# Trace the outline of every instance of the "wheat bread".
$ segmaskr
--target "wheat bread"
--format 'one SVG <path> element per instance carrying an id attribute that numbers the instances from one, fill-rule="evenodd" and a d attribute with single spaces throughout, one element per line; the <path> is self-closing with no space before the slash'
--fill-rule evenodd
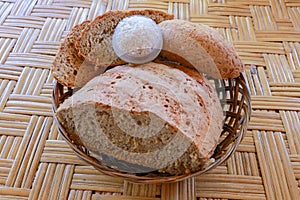
<path id="1" fill-rule="evenodd" d="M 145 172 L 150 169 L 170 174 L 183 174 L 200 170 L 212 154 L 220 136 L 223 116 L 219 100 L 208 80 L 195 71 L 185 68 L 185 73 L 177 68 L 173 68 L 166 65 L 155 63 L 148 63 L 136 66 L 124 65 L 113 68 L 93 79 L 60 105 L 56 115 L 67 132 L 78 135 L 85 146 L 94 153 L 98 154 L 105 164 L 105 156 L 127 163 L 140 166 L 129 172 Z M 121 168 L 113 165 L 111 167 Z"/>
<path id="2" fill-rule="evenodd" d="M 167 13 L 162 11 L 156 10 L 151 10 L 132 10 L 128 11 L 114 10 L 109 11 L 98 17 L 93 20 L 90 24 L 85 30 L 81 32 L 80 36 L 76 42 L 76 47 L 78 50 L 80 55 L 84 57 L 87 60 L 97 65 L 104 66 L 115 66 L 125 64 L 115 53 L 112 46 L 112 37 L 114 33 L 116 27 L 120 21 L 126 17 L 137 15 L 142 15 L 150 18 L 157 23 L 167 20 L 173 19 L 173 15 Z"/>
<path id="3" fill-rule="evenodd" d="M 192 67 L 214 78 L 221 79 L 233 78 L 238 77 L 243 70 L 244 70 L 242 62 L 231 43 L 227 42 L 218 31 L 206 25 L 182 20 L 167 20 L 158 24 L 163 35 L 163 48 L 160 54 L 161 58 L 178 62 L 185 66 Z"/>
<path id="4" fill-rule="evenodd" d="M 91 79 L 96 76 L 100 74 L 103 70 L 103 68 L 98 67 L 88 62 L 84 61 L 83 57 L 79 55 L 75 47 L 75 42 L 80 34 L 80 32 L 88 26 L 90 22 L 86 21 L 75 26 L 67 36 L 61 44 L 58 52 L 52 65 L 52 73 L 55 79 L 61 84 L 65 86 L 73 88 L 82 86 Z"/>

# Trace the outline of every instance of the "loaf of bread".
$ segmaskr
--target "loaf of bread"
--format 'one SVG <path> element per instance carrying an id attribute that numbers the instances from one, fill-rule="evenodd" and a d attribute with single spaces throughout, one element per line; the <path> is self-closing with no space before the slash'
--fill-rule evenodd
<path id="1" fill-rule="evenodd" d="M 238 77 L 243 70 L 244 70 L 243 65 L 232 44 L 226 41 L 218 31 L 206 25 L 194 23 L 182 20 L 167 20 L 160 23 L 159 26 L 163 35 L 163 48 L 160 54 L 162 58 L 178 62 L 185 66 L 192 67 L 214 78 L 221 79 L 233 78 Z"/>
<path id="2" fill-rule="evenodd" d="M 127 17 L 134 15 L 141 15 L 149 17 L 157 23 L 167 20 L 173 19 L 173 15 L 157 10 L 134 10 L 126 11 L 116 10 L 112 10 L 107 12 L 93 20 L 87 28 L 83 31 L 82 31 L 80 36 L 77 40 L 76 45 L 80 55 L 84 57 L 87 60 L 97 65 L 102 66 L 116 66 L 122 64 L 126 64 L 115 53 L 112 46 L 112 37 L 116 27 L 121 20 Z"/>
<path id="3" fill-rule="evenodd" d="M 167 65 L 150 62 L 146 64 L 136 66 L 126 65 L 117 66 L 94 78 L 83 87 L 62 103 L 57 111 L 56 115 L 62 125 L 68 133 L 78 135 L 84 145 L 106 163 L 116 160 L 119 162 L 112 162 L 111 167 L 134 173 L 143 173 L 157 170 L 162 173 L 173 174 L 184 174 L 194 172 L 202 168 L 205 163 L 213 153 L 220 136 L 223 119 L 222 109 L 217 94 L 207 79 L 194 70 L 182 67 L 171 67 Z M 122 168 L 121 163 L 132 164 L 135 169 L 131 170 Z"/>
<path id="4" fill-rule="evenodd" d="M 65 86 L 73 88 L 83 86 L 87 82 L 104 71 L 103 68 L 98 67 L 91 63 L 87 62 L 80 56 L 79 56 L 78 52 L 75 47 L 75 42 L 79 35 L 81 31 L 89 25 L 89 20 L 75 26 L 67 36 L 61 44 L 58 52 L 52 66 L 52 73 L 55 79 L 61 84 Z"/>

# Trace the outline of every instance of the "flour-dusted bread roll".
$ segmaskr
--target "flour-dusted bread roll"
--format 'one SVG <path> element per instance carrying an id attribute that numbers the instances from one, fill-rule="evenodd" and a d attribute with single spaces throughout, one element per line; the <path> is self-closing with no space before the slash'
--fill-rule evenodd
<path id="1" fill-rule="evenodd" d="M 163 36 L 163 48 L 161 52 L 161 57 L 181 63 L 183 65 L 195 68 L 200 71 L 214 78 L 220 79 L 233 78 L 238 77 L 243 70 L 244 70 L 243 65 L 232 44 L 226 41 L 218 31 L 206 25 L 193 23 L 188 21 L 180 20 L 167 20 L 159 23 Z"/>
<path id="2" fill-rule="evenodd" d="M 114 32 L 112 39 L 112 43 L 114 51 L 119 58 L 128 63 L 137 64 L 143 64 L 151 61 L 155 59 L 159 54 L 161 50 L 163 43 L 162 35 L 160 29 L 155 21 L 154 21 L 148 17 L 139 15 L 135 15 L 124 18 L 120 21 L 117 26 Z"/>
<path id="3" fill-rule="evenodd" d="M 79 51 L 79 54 L 89 61 L 97 65 L 104 66 L 116 66 L 122 64 L 126 64 L 115 53 L 113 49 L 112 42 L 112 37 L 114 33 L 115 29 L 120 21 L 125 18 L 131 16 L 136 15 L 140 15 L 148 17 L 155 21 L 157 23 L 167 20 L 173 19 L 173 15 L 157 10 L 133 10 L 127 11 L 115 10 L 111 10 L 98 17 L 90 23 L 90 24 L 81 34 L 76 43 L 76 47 Z"/>
<path id="4" fill-rule="evenodd" d="M 74 88 L 75 87 L 81 87 L 87 82 L 94 77 L 100 74 L 104 69 L 97 67 L 90 63 L 84 61 L 82 57 L 78 55 L 78 51 L 75 48 L 75 42 L 79 35 L 81 31 L 89 25 L 89 20 L 75 26 L 72 30 L 67 36 L 61 44 L 58 52 L 52 66 L 52 73 L 55 79 L 57 79 L 59 83 L 65 86 Z"/>
<path id="5" fill-rule="evenodd" d="M 110 166 L 123 170 L 128 170 L 121 167 L 121 163 L 133 164 L 134 170 L 128 172 L 136 173 L 157 170 L 164 173 L 173 174 L 184 174 L 200 170 L 213 153 L 220 136 L 223 119 L 222 109 L 217 95 L 209 81 L 195 71 L 187 68 L 181 68 L 186 72 L 182 71 L 180 67 L 174 68 L 161 64 L 151 62 L 146 64 L 136 66 L 124 65 L 113 68 L 93 79 L 60 105 L 56 115 L 68 133 L 78 135 L 83 144 L 91 151 L 101 156 L 103 163 L 118 160 Z"/>

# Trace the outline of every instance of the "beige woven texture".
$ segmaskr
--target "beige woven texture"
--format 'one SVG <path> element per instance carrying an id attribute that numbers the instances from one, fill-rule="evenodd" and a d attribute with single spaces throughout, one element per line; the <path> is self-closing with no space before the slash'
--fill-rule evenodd
<path id="1" fill-rule="evenodd" d="M 225 199 L 288 199 L 295 200 L 300 199 L 299 191 L 300 185 L 300 0 L 142 0 L 122 0 L 118 1 L 106 0 L 1 0 L 0 5 L 0 200 L 8 199 L 53 200 L 57 199 L 112 200 L 156 200 Z M 85 20 L 90 20 L 110 9 L 138 9 L 141 8 L 151 8 L 163 10 L 173 14 L 178 18 L 206 24 L 214 27 L 230 41 L 233 42 L 246 67 L 245 76 L 251 92 L 253 111 L 247 134 L 236 152 L 230 160 L 207 174 L 178 183 L 150 185 L 133 184 L 118 178 L 113 178 L 102 174 L 86 164 L 77 157 L 58 133 L 52 117 L 51 103 L 51 94 L 54 81 L 49 71 L 60 43 L 73 26 Z"/>

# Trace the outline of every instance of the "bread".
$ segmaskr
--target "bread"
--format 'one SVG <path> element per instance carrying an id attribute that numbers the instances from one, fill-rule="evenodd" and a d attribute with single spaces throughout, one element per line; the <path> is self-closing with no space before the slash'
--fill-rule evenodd
<path id="1" fill-rule="evenodd" d="M 58 52 L 52 66 L 52 73 L 55 79 L 61 84 L 65 86 L 73 88 L 82 86 L 91 79 L 102 72 L 103 68 L 97 67 L 90 63 L 85 61 L 82 57 L 78 55 L 78 51 L 75 48 L 75 42 L 81 31 L 89 25 L 89 20 L 75 26 L 67 36 L 61 44 Z"/>
<path id="2" fill-rule="evenodd" d="M 115 67 L 89 81 L 86 85 L 62 103 L 55 114 L 68 133 L 78 135 L 84 145 L 94 153 L 98 154 L 104 163 L 111 163 L 111 167 L 135 173 L 143 173 L 156 170 L 162 173 L 175 174 L 183 174 L 193 172 L 202 168 L 213 152 L 220 136 L 223 118 L 221 106 L 216 93 L 208 80 L 193 70 L 181 67 L 173 68 L 166 65 L 151 62 L 146 64 L 136 66 L 126 65 Z M 135 168 L 125 169 L 121 163 Z M 113 160 L 118 160 L 117 164 Z"/>
<path id="3" fill-rule="evenodd" d="M 80 55 L 84 57 L 87 60 L 97 65 L 104 66 L 116 66 L 121 64 L 125 64 L 115 53 L 112 46 L 112 37 L 115 29 L 118 24 L 123 18 L 128 17 L 134 15 L 143 15 L 148 17 L 152 19 L 157 23 L 167 20 L 173 19 L 173 15 L 168 14 L 162 11 L 156 10 L 133 10 L 127 11 L 115 10 L 111 10 L 96 18 L 81 34 L 76 43 L 76 47 L 78 50 Z"/>
<path id="4" fill-rule="evenodd" d="M 221 79 L 233 78 L 238 77 L 243 70 L 244 70 L 243 65 L 232 44 L 227 42 L 218 31 L 206 25 L 193 23 L 188 21 L 180 20 L 168 20 L 162 22 L 158 25 L 162 31 L 163 37 L 163 48 L 160 54 L 162 58 L 178 62 L 186 66 L 195 68 L 199 71 L 204 73 L 214 78 Z"/>
<path id="5" fill-rule="evenodd" d="M 163 41 L 161 31 L 156 22 L 148 17 L 137 15 L 127 17 L 120 21 L 114 31 L 112 39 L 112 44 L 114 51 L 119 58 L 128 63 L 137 64 L 141 64 L 149 62 L 154 60 L 159 54 L 161 50 L 163 45 Z"/>

